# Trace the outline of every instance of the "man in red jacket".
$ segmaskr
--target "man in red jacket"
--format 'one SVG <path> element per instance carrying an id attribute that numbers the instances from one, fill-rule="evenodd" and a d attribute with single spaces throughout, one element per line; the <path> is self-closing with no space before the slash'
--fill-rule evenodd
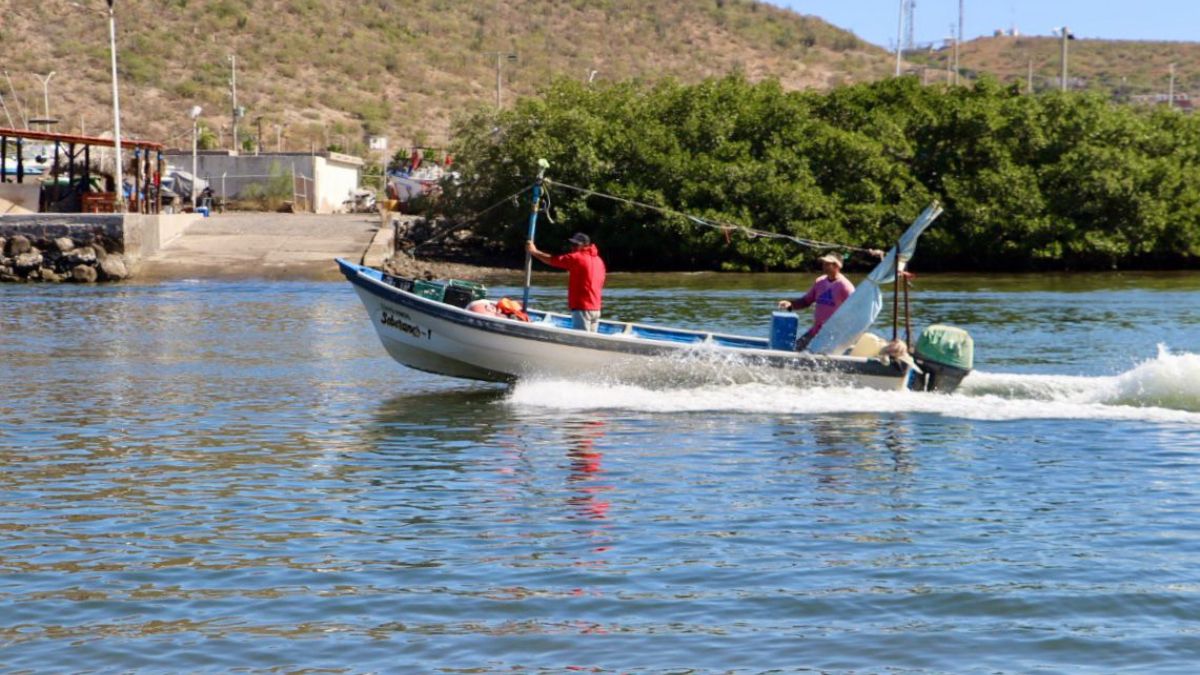
<path id="1" fill-rule="evenodd" d="M 568 240 L 572 246 L 571 252 L 555 256 L 539 251 L 532 241 L 526 241 L 526 250 L 534 258 L 548 265 L 568 271 L 568 305 L 572 314 L 573 328 L 596 332 L 598 328 L 602 305 L 601 295 L 606 276 L 606 268 L 597 248 L 586 234 L 576 233 Z"/>

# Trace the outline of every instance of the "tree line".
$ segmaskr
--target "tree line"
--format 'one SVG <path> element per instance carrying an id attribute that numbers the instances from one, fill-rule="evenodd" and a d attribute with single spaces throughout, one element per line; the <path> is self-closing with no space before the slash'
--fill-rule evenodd
<path id="1" fill-rule="evenodd" d="M 738 230 L 702 227 L 686 217 L 556 187 L 555 182 L 689 214 L 714 222 L 864 248 L 887 248 L 927 203 L 939 199 L 946 211 L 922 239 L 919 267 L 929 270 L 1048 270 L 1188 267 L 1200 256 L 1200 117 L 1175 110 L 1118 105 L 1097 94 L 1061 92 L 1030 96 L 986 78 L 968 87 L 923 86 L 911 76 L 823 91 L 784 91 L 777 81 L 750 82 L 737 75 L 688 85 L 672 81 L 592 84 L 561 80 L 505 111 L 477 112 L 456 122 L 454 148 L 460 179 L 440 205 L 449 218 L 470 222 L 483 245 L 516 257 L 526 236 L 529 195 L 505 199 L 533 183 L 539 157 L 550 161 L 550 218 L 540 219 L 538 240 L 550 249 L 577 230 L 599 242 L 611 268 L 647 270 L 785 270 L 809 268 L 819 252 L 784 240 L 750 236 Z M 848 266 L 864 268 L 872 261 L 853 253 Z"/>

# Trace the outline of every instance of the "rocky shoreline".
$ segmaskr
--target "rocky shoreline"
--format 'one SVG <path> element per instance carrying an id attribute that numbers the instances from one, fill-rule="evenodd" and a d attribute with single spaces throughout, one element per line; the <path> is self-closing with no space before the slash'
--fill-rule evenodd
<path id="1" fill-rule="evenodd" d="M 128 268 L 121 254 L 106 247 L 101 238 L 88 231 L 75 237 L 63 236 L 52 238 L 34 238 L 21 234 L 0 238 L 0 282 L 62 282 L 91 283 L 99 281 L 121 281 L 129 276 Z"/>
<path id="2" fill-rule="evenodd" d="M 390 236 L 387 246 L 390 252 L 377 267 L 383 271 L 394 276 L 413 278 L 440 279 L 448 278 L 479 282 L 492 281 L 509 281 L 523 274 L 523 270 L 496 264 L 503 261 L 478 259 L 469 252 L 481 250 L 480 242 L 472 240 L 472 234 L 464 231 L 438 233 L 445 225 L 414 216 L 393 215 L 389 226 L 384 226 Z M 421 251 L 423 255 L 414 255 L 413 251 Z M 418 246 L 415 242 L 425 242 Z"/>
<path id="3" fill-rule="evenodd" d="M 390 275 L 410 278 L 431 279 L 455 279 L 480 282 L 515 279 L 523 274 L 522 270 L 467 263 L 443 261 L 413 257 L 405 253 L 395 253 L 383 261 L 379 268 Z"/>

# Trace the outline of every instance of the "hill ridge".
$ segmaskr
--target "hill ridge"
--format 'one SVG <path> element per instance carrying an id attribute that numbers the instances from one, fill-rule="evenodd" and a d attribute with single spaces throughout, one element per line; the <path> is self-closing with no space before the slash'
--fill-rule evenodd
<path id="1" fill-rule="evenodd" d="M 207 145 L 231 147 L 230 55 L 236 55 L 237 102 L 247 113 L 238 123 L 239 139 L 261 136 L 264 149 L 300 150 L 330 148 L 366 155 L 366 135 L 387 136 L 391 152 L 412 145 L 444 145 L 455 114 L 495 104 L 498 54 L 503 106 L 556 77 L 609 80 L 674 78 L 687 82 L 738 72 L 753 81 L 774 77 L 787 89 L 826 88 L 889 77 L 894 71 L 894 55 L 822 20 L 754 0 L 517 0 L 471 4 L 444 0 L 419 0 L 402 10 L 388 0 L 116 0 L 123 134 L 180 147 L 190 146 L 192 126 L 186 112 L 198 104 Z M 15 124 L 43 115 L 45 92 L 61 132 L 98 134 L 112 128 L 107 10 L 95 1 L 91 10 L 74 0 L 41 0 L 10 5 L 0 23 L 0 42 L 9 46 L 0 89 Z M 1200 43 L 1079 40 L 1070 44 L 1071 85 L 1130 96 L 1165 91 L 1167 63 L 1176 63 L 1176 92 L 1200 91 Z M 993 37 L 965 42 L 959 55 L 964 77 L 991 75 L 1003 81 L 1025 82 L 1032 61 L 1036 90 L 1058 86 L 1058 40 L 1051 37 Z M 932 83 L 950 80 L 948 49 L 906 53 L 905 68 Z M 41 78 L 56 73 L 44 92 Z"/>
<path id="2" fill-rule="evenodd" d="M 194 104 L 203 107 L 201 122 L 214 132 L 218 145 L 229 147 L 232 103 L 228 84 L 233 72 L 229 55 L 236 54 L 238 105 L 247 108 L 238 134 L 257 133 L 261 121 L 266 148 L 300 149 L 333 145 L 360 151 L 364 133 L 390 136 L 393 145 L 444 143 L 450 120 L 458 110 L 495 104 L 496 54 L 516 53 L 516 62 L 500 59 L 503 100 L 534 93 L 542 81 L 562 76 L 609 79 L 675 77 L 688 82 L 738 71 L 753 79 L 777 78 L 790 87 L 828 87 L 839 83 L 871 80 L 888 73 L 888 56 L 884 51 L 818 19 L 750 0 L 665 0 L 651 4 L 627 0 L 525 0 L 470 5 L 443 0 L 425 0 L 399 12 L 380 0 L 340 3 L 329 0 L 117 0 L 117 22 L 123 132 L 176 145 L 190 144 L 191 122 L 186 113 Z M 42 115 L 43 89 L 35 74 L 57 73 L 50 86 L 51 115 L 61 118 L 57 131 L 94 131 L 111 127 L 107 12 L 82 12 L 70 0 L 45 0 L 9 9 L 0 28 L 0 41 L 27 47 L 13 52 L 6 65 L 28 116 Z M 0 82 L 14 118 L 12 90 Z"/>

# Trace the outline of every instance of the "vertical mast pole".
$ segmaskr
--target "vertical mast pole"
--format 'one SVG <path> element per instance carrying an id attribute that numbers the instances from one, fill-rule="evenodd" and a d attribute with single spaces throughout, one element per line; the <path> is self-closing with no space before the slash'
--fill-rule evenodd
<path id="1" fill-rule="evenodd" d="M 544 159 L 539 159 L 539 170 L 532 191 L 532 201 L 528 224 L 527 241 L 533 242 L 535 238 L 537 221 L 545 171 L 550 164 Z M 528 310 L 532 270 L 532 256 L 527 250 L 525 262 L 525 282 L 522 303 L 522 310 Z"/>

